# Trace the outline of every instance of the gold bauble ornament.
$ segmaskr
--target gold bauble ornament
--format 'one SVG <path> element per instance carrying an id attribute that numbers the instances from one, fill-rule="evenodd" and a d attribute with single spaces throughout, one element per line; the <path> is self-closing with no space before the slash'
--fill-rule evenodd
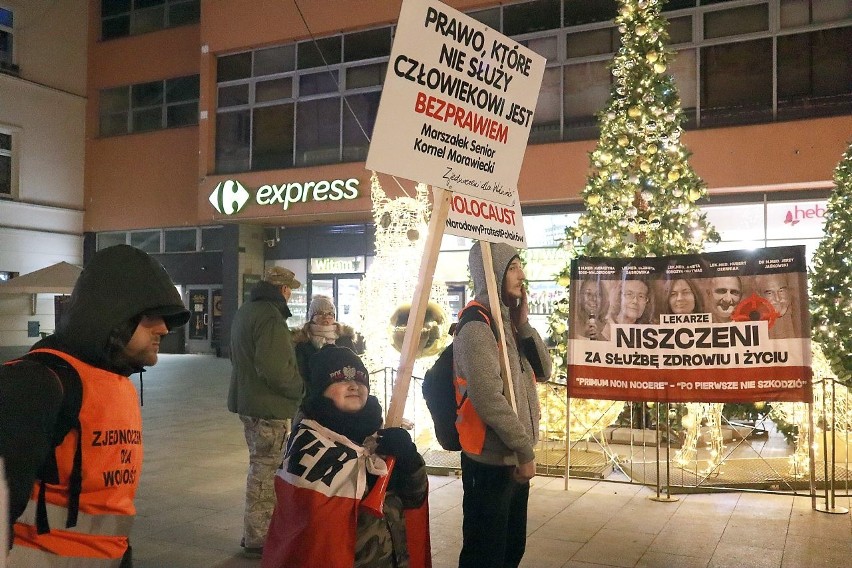
<path id="1" fill-rule="evenodd" d="M 657 61 L 659 56 L 658 56 L 657 52 L 653 51 L 650 52 L 646 54 L 646 59 L 649 63 L 653 63 Z"/>
<path id="2" fill-rule="evenodd" d="M 597 205 L 600 201 L 600 196 L 597 194 L 589 194 L 591 195 L 587 196 L 586 200 L 588 204 L 593 206 Z"/>
<path id="3" fill-rule="evenodd" d="M 641 114 L 641 110 L 637 107 L 630 107 L 628 110 L 628 114 L 631 118 L 635 118 L 640 116 Z"/>
<path id="4" fill-rule="evenodd" d="M 651 169 L 651 167 L 649 163 L 645 161 L 644 161 L 640 163 L 640 170 L 644 173 L 650 173 Z"/>
<path id="5" fill-rule="evenodd" d="M 680 177 L 680 173 L 675 170 L 671 170 L 673 171 L 669 171 L 667 176 L 668 180 L 672 182 L 677 181 Z"/>
<path id="6" fill-rule="evenodd" d="M 689 197 L 690 201 L 696 201 L 701 197 L 701 193 L 700 190 L 696 189 L 690 189 L 689 192 Z"/>
<path id="7" fill-rule="evenodd" d="M 443 308 L 435 302 L 429 301 L 426 308 L 423 326 L 420 331 L 420 338 L 415 353 L 415 358 L 433 356 L 439 354 L 447 343 L 448 318 Z M 388 330 L 393 347 L 401 352 L 411 308 L 411 304 L 403 304 L 396 309 L 389 321 L 389 326 Z"/>
<path id="8" fill-rule="evenodd" d="M 656 73 L 660 74 L 666 71 L 667 68 L 665 64 L 658 62 L 653 65 L 653 68 Z"/>
<path id="9" fill-rule="evenodd" d="M 599 157 L 600 161 L 604 164 L 609 164 L 612 160 L 612 156 L 610 153 L 606 152 L 602 152 Z"/>
<path id="10" fill-rule="evenodd" d="M 620 136 L 617 141 L 618 145 L 623 147 L 628 145 L 629 141 L 629 139 L 625 136 Z"/>
<path id="11" fill-rule="evenodd" d="M 640 37 L 643 36 L 649 32 L 648 27 L 643 24 L 641 24 L 636 27 L 635 31 L 636 35 Z"/>
<path id="12" fill-rule="evenodd" d="M 658 149 L 656 145 L 652 144 L 648 146 L 647 150 L 648 154 L 653 155 L 657 153 Z"/>

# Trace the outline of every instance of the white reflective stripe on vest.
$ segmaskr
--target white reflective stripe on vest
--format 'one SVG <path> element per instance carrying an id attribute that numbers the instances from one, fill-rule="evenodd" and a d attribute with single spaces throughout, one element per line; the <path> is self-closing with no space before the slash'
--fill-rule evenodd
<path id="1" fill-rule="evenodd" d="M 92 515 L 81 512 L 78 513 L 77 523 L 75 527 L 66 528 L 68 509 L 63 507 L 46 503 L 47 517 L 50 528 L 97 536 L 129 536 L 134 520 L 134 516 L 118 515 Z M 25 510 L 15 522 L 37 527 L 36 518 L 36 507 L 38 503 L 34 500 L 30 500 Z"/>
<path id="2" fill-rule="evenodd" d="M 47 552 L 15 544 L 7 558 L 9 568 L 119 568 L 123 558 L 108 559 L 85 557 L 70 557 L 60 556 Z"/>

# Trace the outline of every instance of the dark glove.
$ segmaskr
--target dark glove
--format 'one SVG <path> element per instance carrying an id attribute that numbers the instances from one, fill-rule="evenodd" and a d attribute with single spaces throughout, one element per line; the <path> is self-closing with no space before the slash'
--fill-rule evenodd
<path id="1" fill-rule="evenodd" d="M 423 462 L 409 433 L 402 428 L 396 427 L 378 430 L 378 441 L 376 449 L 376 454 L 387 456 L 394 456 L 396 460 L 395 468 L 401 472 L 406 473 L 411 473 L 420 467 Z"/>

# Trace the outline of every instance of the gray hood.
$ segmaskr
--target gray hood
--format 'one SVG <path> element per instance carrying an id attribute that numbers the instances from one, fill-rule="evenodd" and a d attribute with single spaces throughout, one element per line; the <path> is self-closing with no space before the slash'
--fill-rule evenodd
<path id="1" fill-rule="evenodd" d="M 487 290 L 486 277 L 482 259 L 481 240 L 474 243 L 469 253 L 469 268 L 474 287 L 474 297 L 476 301 L 486 306 L 490 306 Z M 502 289 L 503 281 L 508 267 L 514 258 L 519 257 L 517 250 L 513 247 L 505 243 L 491 243 L 492 263 L 492 268 L 495 278 L 498 292 Z M 502 309 L 509 308 L 503 303 L 502 296 L 499 300 Z"/>

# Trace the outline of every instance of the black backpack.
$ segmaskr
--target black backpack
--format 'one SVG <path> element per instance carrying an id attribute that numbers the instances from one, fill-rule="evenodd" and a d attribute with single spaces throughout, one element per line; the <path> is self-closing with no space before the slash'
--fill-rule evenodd
<path id="1" fill-rule="evenodd" d="M 423 396 L 433 421 L 436 438 L 442 448 L 449 451 L 458 451 L 462 450 L 456 425 L 458 408 L 454 383 L 455 375 L 453 365 L 453 346 L 451 342 L 441 353 L 431 368 L 425 372 L 422 388 Z M 489 324 L 497 339 L 498 333 L 487 308 L 478 303 L 470 302 L 459 314 L 459 319 L 454 332 L 454 336 L 458 334 L 464 324 L 470 321 L 481 321 Z"/>

